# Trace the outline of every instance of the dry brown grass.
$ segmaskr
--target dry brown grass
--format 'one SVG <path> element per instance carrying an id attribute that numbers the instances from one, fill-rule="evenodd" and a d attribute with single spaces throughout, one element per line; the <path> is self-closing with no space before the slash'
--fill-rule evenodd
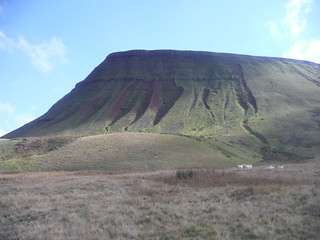
<path id="1" fill-rule="evenodd" d="M 318 239 L 320 232 L 320 186 L 319 182 L 320 168 L 318 163 L 292 164 L 282 169 L 269 170 L 259 167 L 249 170 L 226 169 L 222 170 L 186 170 L 186 177 L 178 177 L 177 171 L 162 171 L 162 172 L 109 175 L 102 172 L 87 172 L 69 173 L 61 172 L 0 175 L 0 239 L 193 239 Z"/>

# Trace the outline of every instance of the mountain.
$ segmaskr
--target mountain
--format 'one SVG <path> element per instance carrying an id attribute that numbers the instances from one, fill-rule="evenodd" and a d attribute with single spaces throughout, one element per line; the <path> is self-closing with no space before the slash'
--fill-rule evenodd
<path id="1" fill-rule="evenodd" d="M 4 136 L 6 138 L 77 135 L 82 136 L 130 132 L 174 134 L 178 136 L 189 136 L 217 147 L 217 141 L 240 151 L 253 151 L 256 155 L 268 160 L 313 158 L 319 155 L 320 139 L 320 64 L 289 59 L 206 52 L 162 50 L 148 51 L 142 49 L 124 52 L 112 53 L 69 93 L 56 103 L 43 116 Z"/>

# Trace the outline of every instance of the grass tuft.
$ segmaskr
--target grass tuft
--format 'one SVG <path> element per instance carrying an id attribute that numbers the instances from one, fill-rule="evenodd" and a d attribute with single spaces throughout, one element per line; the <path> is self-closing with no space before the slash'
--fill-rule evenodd
<path id="1" fill-rule="evenodd" d="M 194 172 L 191 168 L 190 170 L 177 170 L 175 175 L 177 179 L 181 180 L 182 179 L 187 179 L 195 177 L 195 170 Z"/>

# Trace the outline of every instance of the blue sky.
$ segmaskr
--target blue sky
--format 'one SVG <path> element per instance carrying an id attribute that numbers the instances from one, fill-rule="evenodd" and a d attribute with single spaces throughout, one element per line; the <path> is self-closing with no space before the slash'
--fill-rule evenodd
<path id="1" fill-rule="evenodd" d="M 163 0 L 159 1 L 141 0 L 30 0 L 0 0 L 0 135 L 7 133 L 42 115 L 56 102 L 70 91 L 76 83 L 83 80 L 109 53 L 134 49 L 163 49 L 196 50 L 245 54 L 263 56 L 296 58 L 320 63 L 320 0 L 196 0 Z"/>

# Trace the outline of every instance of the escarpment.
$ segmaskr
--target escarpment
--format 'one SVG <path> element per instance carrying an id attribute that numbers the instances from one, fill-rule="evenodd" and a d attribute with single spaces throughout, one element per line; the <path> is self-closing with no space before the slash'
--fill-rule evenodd
<path id="1" fill-rule="evenodd" d="M 112 53 L 69 93 L 50 108 L 43 116 L 8 134 L 3 137 L 9 138 L 31 136 L 64 135 L 82 135 L 105 134 L 116 132 L 143 132 L 166 133 L 208 138 L 213 137 L 233 137 L 240 140 L 247 145 L 250 137 L 263 144 L 277 142 L 294 144 L 296 138 L 301 144 L 314 145 L 319 143 L 320 89 L 320 69 L 319 64 L 297 60 L 206 52 L 163 50 L 147 51 L 143 49 L 124 52 Z"/>

